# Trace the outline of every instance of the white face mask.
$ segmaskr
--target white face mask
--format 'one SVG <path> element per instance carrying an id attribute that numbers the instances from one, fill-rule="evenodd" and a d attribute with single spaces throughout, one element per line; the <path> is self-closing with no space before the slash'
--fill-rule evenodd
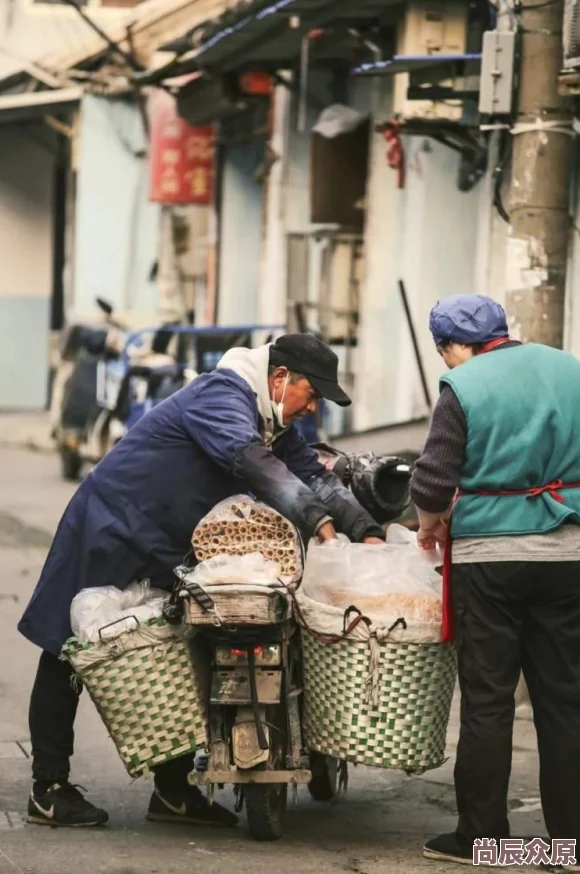
<path id="1" fill-rule="evenodd" d="M 271 398 L 272 410 L 273 410 L 274 420 L 282 428 L 286 427 L 284 423 L 284 400 L 285 394 L 289 380 L 290 374 L 288 373 L 286 377 L 281 399 L 278 403 L 275 402 L 274 397 L 274 392 Z"/>

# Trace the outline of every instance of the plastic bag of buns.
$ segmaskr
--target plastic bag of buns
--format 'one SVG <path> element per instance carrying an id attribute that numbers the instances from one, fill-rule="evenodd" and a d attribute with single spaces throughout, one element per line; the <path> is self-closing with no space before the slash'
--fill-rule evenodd
<path id="1" fill-rule="evenodd" d="M 417 546 L 416 535 L 400 526 L 392 525 L 389 530 L 386 543 L 381 545 L 351 543 L 343 534 L 337 540 L 321 544 L 313 540 L 309 545 L 302 583 L 302 592 L 312 600 L 346 610 L 352 605 L 377 622 L 403 617 L 408 623 L 433 623 L 441 621 L 441 577 L 436 568 L 441 564 L 440 555 L 421 552 Z"/>

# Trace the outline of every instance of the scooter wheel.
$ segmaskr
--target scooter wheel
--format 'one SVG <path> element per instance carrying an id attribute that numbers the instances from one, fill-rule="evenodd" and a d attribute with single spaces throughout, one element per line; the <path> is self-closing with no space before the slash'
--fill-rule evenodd
<path id="1" fill-rule="evenodd" d="M 247 784 L 244 788 L 244 793 L 249 829 L 251 837 L 259 841 L 275 841 L 282 837 L 287 799 L 287 784 L 283 783 L 276 784 Z"/>
<path id="2" fill-rule="evenodd" d="M 315 751 L 310 752 L 310 767 L 312 775 L 312 779 L 308 784 L 308 789 L 311 796 L 315 801 L 322 802 L 328 802 L 335 798 L 337 792 L 338 762 L 336 759 Z"/>
<path id="3" fill-rule="evenodd" d="M 81 456 L 76 452 L 67 447 L 60 448 L 61 468 L 63 478 L 68 481 L 78 481 L 80 477 L 83 462 Z"/>

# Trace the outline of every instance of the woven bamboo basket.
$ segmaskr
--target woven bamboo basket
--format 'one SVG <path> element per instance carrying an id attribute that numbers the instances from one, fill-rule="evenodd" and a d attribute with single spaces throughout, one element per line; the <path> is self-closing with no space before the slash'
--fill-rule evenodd
<path id="1" fill-rule="evenodd" d="M 175 636 L 174 629 L 159 618 L 115 638 L 98 643 L 80 643 L 73 637 L 63 647 L 62 657 L 70 662 L 92 699 L 106 727 L 129 774 L 134 777 L 142 775 L 155 766 L 192 752 L 207 743 L 207 668 L 193 641 L 188 641 Z"/>
<path id="2" fill-rule="evenodd" d="M 366 703 L 369 672 L 369 643 L 347 638 L 335 644 L 323 644 L 303 628 L 302 633 L 304 665 L 304 740 L 307 748 L 354 763 L 415 773 L 439 767 L 445 761 L 445 742 L 456 675 L 456 656 L 454 646 L 431 643 L 384 642 L 379 644 L 378 685 L 375 706 Z"/>

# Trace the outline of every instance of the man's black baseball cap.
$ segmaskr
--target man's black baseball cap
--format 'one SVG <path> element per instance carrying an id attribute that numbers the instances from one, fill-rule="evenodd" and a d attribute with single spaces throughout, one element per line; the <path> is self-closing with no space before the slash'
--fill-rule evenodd
<path id="1" fill-rule="evenodd" d="M 301 374 L 307 377 L 313 388 L 324 398 L 344 407 L 351 405 L 351 400 L 338 383 L 338 357 L 328 346 L 314 335 L 306 333 L 297 333 L 282 335 L 270 348 L 269 362 L 271 366 L 286 367 L 290 371 Z"/>

